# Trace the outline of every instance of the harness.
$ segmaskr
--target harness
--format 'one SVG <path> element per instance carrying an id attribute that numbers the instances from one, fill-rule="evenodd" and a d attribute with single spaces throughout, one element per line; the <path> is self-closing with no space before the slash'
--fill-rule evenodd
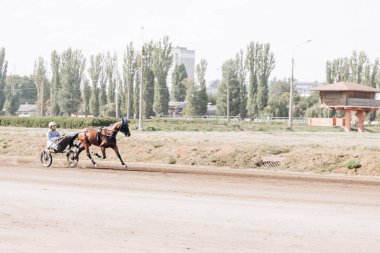
<path id="1" fill-rule="evenodd" d="M 113 133 L 117 132 L 115 133 L 119 132 L 115 130 L 106 129 L 108 128 L 100 127 L 96 135 L 97 137 L 97 141 L 99 146 L 101 143 L 101 137 L 103 136 L 109 141 L 116 141 L 116 133 L 114 136 Z M 111 131 L 112 132 L 111 134 L 107 134 L 107 131 Z M 102 131 L 105 130 L 106 134 L 103 134 Z"/>

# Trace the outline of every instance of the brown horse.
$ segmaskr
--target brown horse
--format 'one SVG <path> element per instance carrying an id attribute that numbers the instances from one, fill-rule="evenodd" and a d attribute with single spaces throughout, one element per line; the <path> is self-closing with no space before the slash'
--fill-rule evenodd
<path id="1" fill-rule="evenodd" d="M 83 146 L 79 149 L 78 156 L 81 151 L 86 150 L 87 155 L 95 167 L 97 166 L 96 162 L 93 159 L 89 151 L 89 147 L 92 145 L 99 146 L 101 150 L 103 159 L 107 158 L 106 157 L 105 148 L 112 148 L 115 152 L 124 167 L 127 168 L 127 165 L 123 161 L 119 153 L 118 148 L 116 142 L 116 136 L 119 131 L 125 134 L 126 137 L 129 137 L 131 135 L 129 130 L 128 121 L 122 117 L 122 121 L 114 124 L 109 127 L 105 128 L 98 129 L 92 128 L 85 128 L 84 131 L 78 134 L 78 138 L 81 142 Z M 96 153 L 95 156 L 101 157 L 101 156 Z"/>

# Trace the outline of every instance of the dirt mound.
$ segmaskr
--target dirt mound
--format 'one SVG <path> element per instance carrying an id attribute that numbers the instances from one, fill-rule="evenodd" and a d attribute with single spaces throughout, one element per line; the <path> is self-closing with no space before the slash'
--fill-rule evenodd
<path id="1" fill-rule="evenodd" d="M 122 134 L 118 136 L 119 149 L 126 162 L 140 162 L 202 166 L 241 168 L 273 169 L 291 171 L 307 171 L 319 173 L 341 173 L 353 175 L 380 175 L 380 168 L 376 165 L 380 164 L 380 136 L 372 133 L 283 133 L 239 132 L 134 132 L 131 138 L 125 138 Z M 38 157 L 39 151 L 45 146 L 45 129 L 12 128 L 0 127 L 0 155 Z M 107 160 L 118 160 L 112 150 L 107 150 Z M 62 133 L 69 133 L 74 130 L 61 130 Z M 88 159 L 83 153 L 79 159 Z M 357 165 L 350 169 L 349 163 Z M 94 152 L 99 148 L 93 147 Z"/>

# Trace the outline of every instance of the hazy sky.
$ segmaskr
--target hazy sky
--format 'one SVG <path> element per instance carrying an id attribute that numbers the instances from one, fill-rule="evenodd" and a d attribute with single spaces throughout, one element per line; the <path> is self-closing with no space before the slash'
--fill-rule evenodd
<path id="1" fill-rule="evenodd" d="M 0 0 L 0 47 L 5 47 L 10 73 L 32 74 L 34 62 L 40 55 L 49 61 L 51 51 L 55 49 L 61 52 L 69 47 L 82 50 L 85 56 L 105 51 L 118 52 L 119 62 L 127 43 L 133 41 L 136 47 L 140 47 L 143 40 L 157 40 L 168 34 L 173 45 L 183 46 L 196 51 L 196 64 L 204 57 L 208 62 L 207 81 L 222 77 L 220 68 L 224 61 L 234 56 L 241 48 L 245 49 L 250 41 L 269 42 L 275 55 L 276 66 L 270 77 L 285 78 L 290 77 L 292 52 L 295 51 L 295 78 L 301 81 L 324 81 L 325 64 L 327 60 L 351 55 L 353 49 L 366 51 L 372 61 L 380 55 L 380 1 L 372 0 L 285 0 L 220 0 L 216 1 L 198 0 L 177 1 L 173 0 L 140 0 L 136 1 L 106 0 Z M 299 45 L 311 38 L 311 43 Z"/>

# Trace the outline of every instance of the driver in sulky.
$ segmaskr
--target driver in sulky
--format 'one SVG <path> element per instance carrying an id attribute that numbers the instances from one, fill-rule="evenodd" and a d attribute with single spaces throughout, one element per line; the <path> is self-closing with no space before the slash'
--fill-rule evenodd
<path id="1" fill-rule="evenodd" d="M 55 149 L 57 146 L 57 142 L 54 141 L 58 140 L 61 136 L 60 134 L 57 130 L 57 123 L 53 122 L 50 122 L 48 126 L 49 126 L 49 130 L 47 134 L 47 148 L 51 148 Z"/>

